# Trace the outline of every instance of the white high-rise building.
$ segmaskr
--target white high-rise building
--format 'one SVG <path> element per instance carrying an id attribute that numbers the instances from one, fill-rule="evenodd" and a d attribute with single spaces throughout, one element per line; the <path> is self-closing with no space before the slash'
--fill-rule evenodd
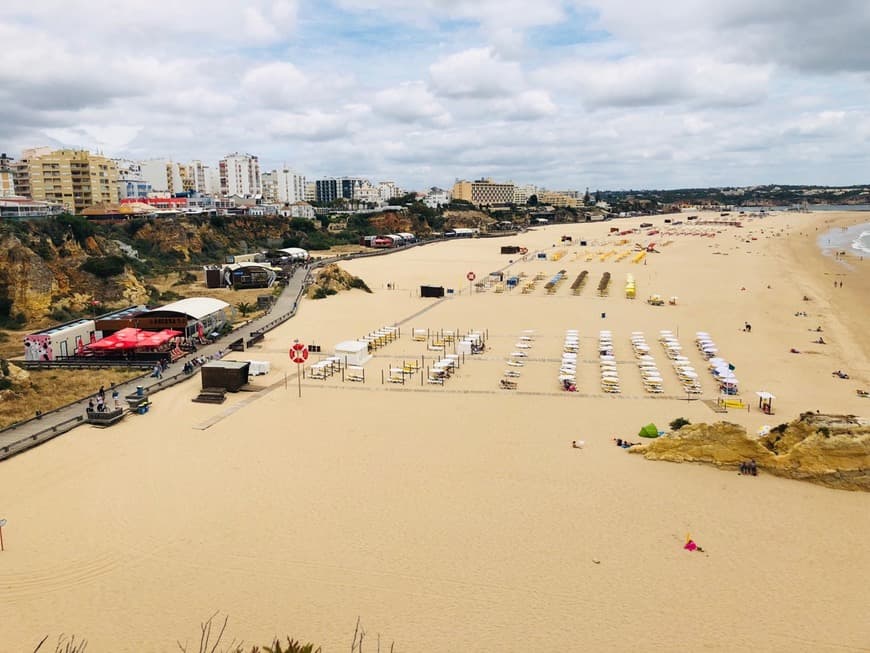
<path id="1" fill-rule="evenodd" d="M 285 204 L 293 204 L 305 200 L 306 178 L 289 168 L 273 171 L 276 187 L 276 200 Z"/>
<path id="2" fill-rule="evenodd" d="M 167 173 L 167 165 L 169 162 L 165 159 L 152 159 L 139 162 L 139 173 L 143 181 L 151 186 L 151 192 L 160 193 L 169 193 L 169 177 Z"/>
<path id="3" fill-rule="evenodd" d="M 221 181 L 219 169 L 218 167 L 210 166 L 205 166 L 204 172 L 205 186 L 205 193 L 214 197 L 219 196 L 221 192 Z"/>
<path id="4" fill-rule="evenodd" d="M 173 194 L 180 193 L 185 190 L 182 171 L 179 163 L 166 159 L 151 159 L 138 163 L 142 180 L 151 186 L 151 192 L 162 194 Z"/>
<path id="5" fill-rule="evenodd" d="M 219 162 L 221 193 L 225 196 L 235 195 L 252 198 L 262 195 L 262 186 L 259 162 L 257 157 L 249 154 L 232 153 L 228 155 Z"/>

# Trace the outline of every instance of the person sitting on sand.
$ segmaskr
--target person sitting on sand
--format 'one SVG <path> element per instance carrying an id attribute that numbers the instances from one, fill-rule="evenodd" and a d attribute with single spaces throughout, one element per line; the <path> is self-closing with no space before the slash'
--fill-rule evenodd
<path id="1" fill-rule="evenodd" d="M 815 341 L 813 342 L 816 344 L 826 344 L 826 343 L 822 337 L 820 337 Z"/>

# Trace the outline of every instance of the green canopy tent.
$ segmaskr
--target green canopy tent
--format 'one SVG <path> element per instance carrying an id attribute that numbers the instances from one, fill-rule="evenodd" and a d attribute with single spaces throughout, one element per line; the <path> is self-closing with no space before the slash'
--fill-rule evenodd
<path id="1" fill-rule="evenodd" d="M 655 438 L 659 437 L 659 433 L 657 427 L 652 423 L 640 428 L 639 435 L 640 437 L 651 438 Z"/>

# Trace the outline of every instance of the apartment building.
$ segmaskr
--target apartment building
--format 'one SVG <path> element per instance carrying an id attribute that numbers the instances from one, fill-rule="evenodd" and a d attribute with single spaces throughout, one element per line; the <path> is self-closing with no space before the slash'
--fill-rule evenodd
<path id="1" fill-rule="evenodd" d="M 391 199 L 402 196 L 402 190 L 392 181 L 382 181 L 378 183 L 377 188 L 380 199 L 384 202 L 389 203 Z"/>
<path id="2" fill-rule="evenodd" d="M 262 181 L 258 157 L 248 154 L 241 154 L 237 152 L 226 156 L 219 163 L 221 194 L 225 196 L 237 195 L 243 197 L 251 197 L 262 196 Z"/>
<path id="3" fill-rule="evenodd" d="M 582 201 L 577 198 L 573 192 L 557 191 L 551 191 L 543 190 L 538 193 L 538 203 L 542 205 L 548 205 L 557 208 L 576 208 L 582 204 Z"/>
<path id="4" fill-rule="evenodd" d="M 459 180 L 454 184 L 452 195 L 454 200 L 465 200 L 477 206 L 512 203 L 514 198 L 514 183 L 496 183 L 487 178 L 474 181 Z"/>
<path id="5" fill-rule="evenodd" d="M 437 187 L 431 187 L 424 197 L 422 201 L 427 207 L 435 209 L 441 206 L 449 204 L 451 200 L 451 193 L 445 190 Z"/>
<path id="6" fill-rule="evenodd" d="M 282 169 L 274 171 L 270 174 L 274 177 L 275 197 L 274 201 L 284 204 L 291 205 L 305 200 L 306 184 L 306 180 L 304 176 L 299 174 L 293 170 L 286 167 Z"/>
<path id="7" fill-rule="evenodd" d="M 118 180 L 119 198 L 121 201 L 125 200 L 144 199 L 148 197 L 152 190 L 151 185 L 142 177 L 141 166 L 138 162 L 121 159 L 113 159 L 118 171 Z"/>
<path id="8" fill-rule="evenodd" d="M 12 172 L 16 191 L 21 197 L 31 198 L 30 185 L 30 176 L 29 165 L 31 160 L 41 156 L 49 155 L 54 151 L 51 147 L 41 147 L 27 149 L 23 151 L 20 158 L 15 162 L 11 164 Z"/>
<path id="9" fill-rule="evenodd" d="M 61 149 L 27 159 L 26 167 L 29 186 L 29 196 L 34 200 L 60 204 L 68 211 L 79 213 L 84 209 L 97 203 L 115 203 L 119 202 L 118 181 L 118 172 L 115 162 L 105 157 L 92 154 L 85 150 Z"/>
<path id="10" fill-rule="evenodd" d="M 192 189 L 192 187 L 186 187 L 184 180 L 188 175 L 186 167 L 167 159 L 152 159 L 139 162 L 140 170 L 143 180 L 151 186 L 152 192 L 157 193 L 167 193 L 171 195 Z"/>
<path id="11" fill-rule="evenodd" d="M 0 198 L 8 198 L 16 196 L 12 164 L 14 159 L 7 156 L 5 152 L 0 155 Z"/>
<path id="12" fill-rule="evenodd" d="M 314 182 L 315 186 L 316 201 L 324 203 L 328 203 L 338 199 L 344 199 L 349 200 L 358 199 L 363 187 L 368 181 L 360 177 L 342 177 L 338 179 L 334 178 L 320 179 Z"/>
<path id="13" fill-rule="evenodd" d="M 537 195 L 537 187 L 533 185 L 514 185 L 514 194 L 513 203 L 519 205 L 526 205 L 531 195 Z"/>

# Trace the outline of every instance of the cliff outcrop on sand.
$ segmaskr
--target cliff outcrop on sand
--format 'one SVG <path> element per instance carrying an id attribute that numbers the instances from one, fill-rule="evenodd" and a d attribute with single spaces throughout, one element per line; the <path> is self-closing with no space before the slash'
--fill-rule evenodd
<path id="1" fill-rule="evenodd" d="M 360 289 L 370 293 L 372 292 L 363 280 L 348 273 L 335 264 L 331 264 L 324 267 L 316 273 L 315 280 L 313 284 L 307 289 L 307 296 L 312 299 L 321 299 L 344 290 L 354 289 Z"/>
<path id="2" fill-rule="evenodd" d="M 696 462 L 712 464 L 722 468 L 735 469 L 744 461 L 754 459 L 759 469 L 778 476 L 808 481 L 839 489 L 870 491 L 870 422 L 851 416 L 805 413 L 796 421 L 773 428 L 769 434 L 759 437 L 750 436 L 743 427 L 726 422 L 688 425 L 669 435 L 640 446 L 631 447 L 630 451 L 641 455 L 650 460 L 662 460 L 674 462 Z"/>

